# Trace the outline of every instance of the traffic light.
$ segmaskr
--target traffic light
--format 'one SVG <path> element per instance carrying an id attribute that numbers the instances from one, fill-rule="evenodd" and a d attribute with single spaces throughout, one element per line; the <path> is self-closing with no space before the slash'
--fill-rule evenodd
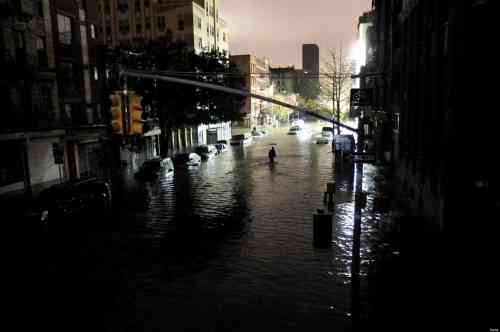
<path id="1" fill-rule="evenodd" d="M 142 135 L 143 133 L 144 122 L 146 122 L 142 119 L 143 109 L 141 103 L 143 97 L 133 93 L 129 95 L 129 134 L 133 135 L 134 134 L 138 134 Z"/>
<path id="2" fill-rule="evenodd" d="M 118 134 L 123 135 L 123 117 L 122 100 L 122 96 L 118 93 L 116 93 L 110 96 L 111 102 L 111 117 L 112 133 L 114 134 Z"/>

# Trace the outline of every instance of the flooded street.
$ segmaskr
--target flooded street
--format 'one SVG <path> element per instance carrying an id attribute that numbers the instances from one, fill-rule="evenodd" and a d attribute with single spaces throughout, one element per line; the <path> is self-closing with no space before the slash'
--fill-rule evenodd
<path id="1" fill-rule="evenodd" d="M 335 206 L 332 247 L 328 249 L 318 249 L 313 246 L 312 219 L 317 209 L 327 209 L 322 200 L 327 182 L 335 180 L 344 197 L 355 190 L 354 166 L 345 165 L 335 172 L 330 145 L 317 145 L 315 140 L 316 130 L 311 137 L 288 135 L 284 129 L 277 129 L 268 136 L 255 139 L 250 146 L 233 147 L 197 167 L 175 171 L 173 175 L 162 175 L 156 182 L 137 182 L 131 174 L 124 174 L 122 194 L 114 197 L 119 210 L 111 231 L 93 232 L 82 240 L 79 246 L 69 245 L 63 252 L 57 246 L 49 256 L 49 272 L 47 293 L 58 299 L 56 307 L 49 311 L 61 313 L 56 325 L 66 320 L 101 326 L 107 331 L 200 331 L 315 330 L 325 327 L 341 331 L 353 331 L 353 324 L 369 316 L 373 309 L 369 297 L 369 273 L 373 266 L 378 249 L 387 247 L 391 258 L 400 254 L 379 238 L 379 231 L 388 215 L 372 213 L 373 197 L 377 189 L 373 179 L 377 173 L 375 166 L 364 165 L 363 188 L 368 194 L 366 207 L 361 210 L 359 247 L 355 247 L 354 254 L 359 250 L 353 277 L 354 199 L 345 198 Z M 272 145 L 276 147 L 277 157 L 274 165 L 269 165 L 267 153 Z"/>

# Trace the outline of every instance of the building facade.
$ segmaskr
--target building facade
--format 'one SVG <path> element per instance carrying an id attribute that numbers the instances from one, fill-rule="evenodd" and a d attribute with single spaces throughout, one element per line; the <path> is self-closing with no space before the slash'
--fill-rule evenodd
<path id="1" fill-rule="evenodd" d="M 31 193 L 49 184 L 74 179 L 93 176 L 106 176 L 105 163 L 105 151 L 108 138 L 107 126 L 99 105 L 98 82 L 94 49 L 96 40 L 95 25 L 96 12 L 90 0 L 85 3 L 77 1 L 44 1 L 5 1 L 0 3 L 0 43 L 2 75 L 0 79 L 0 89 L 7 104 L 2 111 L 4 118 L 0 132 L 0 143 L 6 156 L 0 163 L 0 193 L 22 192 Z"/>
<path id="2" fill-rule="evenodd" d="M 174 41 L 183 41 L 197 53 L 216 50 L 228 55 L 228 31 L 227 24 L 220 15 L 219 0 L 161 0 L 157 1 L 149 0 L 97 0 L 100 15 L 98 31 L 101 39 L 106 45 L 113 47 L 123 44 L 153 40 L 169 42 Z"/>
<path id="3" fill-rule="evenodd" d="M 266 59 L 261 59 L 252 55 L 234 55 L 230 56 L 230 61 L 236 65 L 240 71 L 246 78 L 246 89 L 252 93 L 273 98 L 273 88 L 271 84 L 269 70 L 269 61 Z M 266 113 L 271 112 L 272 106 L 267 102 L 255 98 L 247 97 L 241 110 L 245 115 L 243 122 L 240 126 L 246 128 L 252 128 L 258 125 L 263 125 L 266 121 Z"/>
<path id="4" fill-rule="evenodd" d="M 289 67 L 270 67 L 270 77 L 271 81 L 275 88 L 275 92 L 284 95 L 294 94 L 298 93 L 297 80 L 298 75 L 300 75 L 302 71 L 297 69 L 293 66 Z"/>
<path id="5" fill-rule="evenodd" d="M 374 122 L 379 131 L 382 150 L 388 153 L 402 192 L 410 209 L 439 229 L 451 229 L 460 225 L 460 220 L 466 217 L 486 221 L 498 218 L 499 194 L 499 184 L 498 175 L 486 161 L 471 156 L 486 154 L 495 149 L 492 124 L 474 124 L 468 103 L 488 112 L 490 101 L 477 97 L 492 89 L 487 85 L 466 83 L 486 81 L 487 71 L 472 70 L 470 76 L 462 74 L 467 67 L 465 57 L 467 51 L 468 63 L 479 63 L 487 52 L 489 24 L 492 20 L 492 1 L 428 1 L 374 0 L 373 5 L 373 55 L 365 70 L 365 85 L 373 88 L 374 96 L 373 105 L 380 115 Z"/>

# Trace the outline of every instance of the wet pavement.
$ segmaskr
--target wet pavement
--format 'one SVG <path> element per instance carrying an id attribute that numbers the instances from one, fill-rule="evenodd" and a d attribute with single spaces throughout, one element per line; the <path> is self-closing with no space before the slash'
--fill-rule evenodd
<path id="1" fill-rule="evenodd" d="M 270 136 L 258 138 L 249 146 L 232 148 L 197 167 L 175 171 L 173 175 L 162 174 L 156 182 L 138 182 L 130 174 L 124 173 L 120 194 L 115 195 L 116 218 L 101 221 L 111 226 L 85 234 L 55 239 L 47 238 L 40 246 L 38 265 L 43 275 L 31 286 L 40 310 L 39 323 L 53 329 L 77 328 L 108 331 L 253 331 L 260 329 L 275 331 L 312 331 L 326 328 L 338 331 L 365 330 L 370 323 L 379 324 L 390 330 L 388 322 L 407 318 L 398 303 L 406 303 L 399 291 L 406 288 L 400 281 L 411 269 L 400 269 L 401 249 L 400 230 L 393 220 L 400 215 L 390 210 L 383 213 L 373 212 L 374 197 L 387 190 L 387 184 L 376 166 L 364 164 L 362 180 L 356 185 L 359 170 L 348 164 L 335 168 L 330 145 L 315 145 L 315 136 L 321 127 L 315 127 L 313 137 L 286 135 L 286 129 L 275 129 Z M 332 248 L 318 249 L 313 246 L 312 219 L 317 209 L 327 209 L 322 200 L 327 182 L 335 180 L 343 200 L 335 206 Z M 355 205 L 352 193 L 360 188 L 367 193 L 366 205 Z M 272 144 L 278 153 L 274 165 L 269 165 L 267 153 Z"/>

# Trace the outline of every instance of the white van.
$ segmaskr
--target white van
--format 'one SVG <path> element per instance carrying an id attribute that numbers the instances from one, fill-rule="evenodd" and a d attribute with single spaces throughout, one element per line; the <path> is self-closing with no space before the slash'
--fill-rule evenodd
<path id="1" fill-rule="evenodd" d="M 334 132 L 334 131 L 333 127 L 322 127 L 322 129 L 321 133 L 323 137 L 326 137 L 333 138 Z"/>
<path id="2" fill-rule="evenodd" d="M 353 135 L 346 134 L 344 135 L 334 135 L 333 139 L 335 151 L 341 151 L 343 152 L 345 156 L 350 155 L 355 152 L 355 142 L 354 137 Z"/>

